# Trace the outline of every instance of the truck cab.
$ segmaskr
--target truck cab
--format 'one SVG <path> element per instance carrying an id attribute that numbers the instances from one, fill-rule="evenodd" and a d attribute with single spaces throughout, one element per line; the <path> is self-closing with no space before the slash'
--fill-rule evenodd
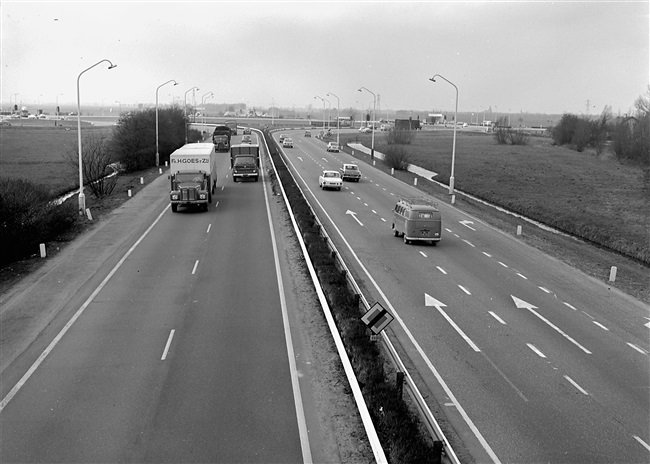
<path id="1" fill-rule="evenodd" d="M 259 144 L 245 144 L 233 145 L 231 148 L 231 164 L 233 180 L 235 182 L 242 180 L 252 180 L 257 182 L 259 178 L 260 159 Z"/>
<path id="2" fill-rule="evenodd" d="M 211 191 L 209 183 L 209 177 L 204 171 L 178 171 L 172 177 L 172 183 L 170 195 L 171 205 L 172 212 L 177 212 L 179 206 L 197 206 L 206 212 L 211 199 Z"/>

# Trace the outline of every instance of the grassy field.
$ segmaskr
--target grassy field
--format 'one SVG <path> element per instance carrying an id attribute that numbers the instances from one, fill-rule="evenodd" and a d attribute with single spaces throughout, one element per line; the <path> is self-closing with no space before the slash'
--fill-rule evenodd
<path id="1" fill-rule="evenodd" d="M 22 126 L 15 124 L 9 127 L 3 126 L 0 130 L 0 176 L 10 178 L 26 178 L 45 187 L 55 196 L 78 187 L 78 171 L 66 163 L 64 156 L 67 152 L 77 153 L 77 138 L 76 121 L 59 121 L 66 125 L 53 127 L 54 121 L 48 121 L 48 125 L 38 125 Z M 92 131 L 110 135 L 112 127 L 93 127 L 89 126 L 82 129 L 82 134 Z"/>
<path id="2" fill-rule="evenodd" d="M 579 236 L 646 263 L 650 263 L 649 225 L 648 219 L 650 192 L 648 173 L 639 167 L 622 164 L 607 154 L 599 156 L 592 152 L 579 153 L 570 149 L 554 146 L 550 138 L 532 137 L 528 146 L 498 145 L 491 134 L 458 131 L 456 137 L 455 188 L 574 235 Z M 410 155 L 410 163 L 439 173 L 435 180 L 448 184 L 450 174 L 453 134 L 451 130 L 430 130 L 419 132 L 407 149 Z M 370 146 L 370 136 L 366 134 L 341 134 L 341 143 L 356 142 Z M 385 134 L 375 133 L 375 150 L 384 153 L 388 150 Z"/>

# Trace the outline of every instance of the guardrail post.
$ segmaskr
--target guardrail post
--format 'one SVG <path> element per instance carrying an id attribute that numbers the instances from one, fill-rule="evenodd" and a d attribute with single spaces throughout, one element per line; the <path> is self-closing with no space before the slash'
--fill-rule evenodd
<path id="1" fill-rule="evenodd" d="M 434 440 L 433 449 L 433 457 L 432 464 L 441 464 L 442 462 L 442 458 L 443 442 L 438 440 Z"/>
<path id="2" fill-rule="evenodd" d="M 402 400 L 403 391 L 404 377 L 404 373 L 402 372 L 397 372 L 396 375 L 396 379 L 397 397 Z"/>

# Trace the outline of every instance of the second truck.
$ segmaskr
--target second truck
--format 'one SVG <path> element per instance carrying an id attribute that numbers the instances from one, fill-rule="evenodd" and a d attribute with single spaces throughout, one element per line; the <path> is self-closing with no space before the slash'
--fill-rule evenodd
<path id="1" fill-rule="evenodd" d="M 232 133 L 231 128 L 225 125 L 219 125 L 215 127 L 213 133 L 212 138 L 216 151 L 225 152 L 230 150 L 231 139 Z"/>
<path id="2" fill-rule="evenodd" d="M 260 158 L 260 149 L 259 145 L 253 144 L 241 144 L 231 146 L 231 164 L 233 180 L 235 182 L 242 180 L 251 179 L 257 182 L 259 178 Z"/>

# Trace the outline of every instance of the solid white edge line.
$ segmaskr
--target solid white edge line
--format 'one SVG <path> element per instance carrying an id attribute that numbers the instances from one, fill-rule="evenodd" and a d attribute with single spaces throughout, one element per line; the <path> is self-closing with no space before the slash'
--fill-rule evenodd
<path id="1" fill-rule="evenodd" d="M 165 360 L 169 351 L 170 346 L 175 333 L 175 329 L 172 329 L 168 337 L 163 353 L 161 357 L 161 360 Z"/>
<path id="2" fill-rule="evenodd" d="M 290 159 L 287 159 L 296 173 L 321 209 L 323 213 L 328 219 L 355 260 L 386 304 L 397 321 L 434 376 L 445 391 L 448 397 L 454 404 L 459 412 L 474 435 L 495 464 L 500 464 L 501 462 L 488 443 L 464 409 L 422 348 L 408 328 L 373 277 L 361 261 L 358 256 L 331 217 L 316 198 L 307 183 L 297 171 Z M 302 246 L 304 246 L 301 235 L 298 233 L 298 239 Z"/>
<path id="3" fill-rule="evenodd" d="M 196 272 L 199 262 L 199 260 L 196 260 L 196 261 L 193 268 L 192 273 L 193 276 Z"/>
<path id="4" fill-rule="evenodd" d="M 313 460 L 310 447 L 309 436 L 299 382 L 289 320 L 284 291 L 283 279 L 282 279 L 276 240 L 275 239 L 273 223 L 268 196 L 267 189 L 263 186 L 264 195 L 269 225 L 274 258 L 276 275 L 281 308 L 285 338 L 291 376 L 291 381 L 293 393 L 300 439 L 303 463 L 308 464 L 312 464 Z M 262 170 L 262 183 L 264 183 L 265 177 L 264 170 Z M 270 159 L 270 151 L 265 141 L 267 153 Z"/>
<path id="5" fill-rule="evenodd" d="M 291 218 L 292 224 L 303 254 L 321 306 L 340 358 L 356 403 L 376 462 L 380 464 L 388 463 L 366 404 L 355 374 L 332 315 L 326 298 L 320 285 L 314 268 L 307 251 L 304 241 L 300 232 L 292 210 L 288 207 L 288 212 Z M 291 160 L 287 158 L 293 169 L 300 178 L 308 191 L 315 198 L 312 191 L 304 180 L 297 171 Z M 280 183 L 280 188 L 285 202 L 288 206 L 288 200 L 283 187 Z"/>
<path id="6" fill-rule="evenodd" d="M 155 220 L 143 234 L 126 253 L 92 293 L 79 309 L 75 313 L 62 329 L 18 382 L 4 398 L 0 404 L 0 414 L 6 406 L 32 375 L 71 327 L 82 314 L 92 301 L 117 271 L 135 249 L 159 221 L 170 206 L 168 203 L 167 205 Z"/>

